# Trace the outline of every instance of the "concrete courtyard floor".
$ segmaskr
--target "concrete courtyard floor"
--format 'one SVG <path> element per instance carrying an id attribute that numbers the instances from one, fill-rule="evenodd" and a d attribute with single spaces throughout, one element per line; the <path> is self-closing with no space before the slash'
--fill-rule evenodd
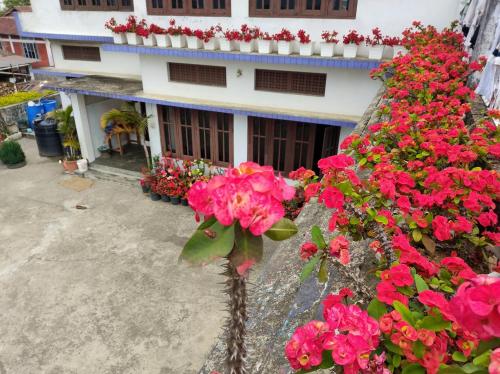
<path id="1" fill-rule="evenodd" d="M 151 201 L 140 192 L 139 188 L 110 181 L 95 180 L 93 186 L 79 193 L 58 184 L 70 177 L 62 173 L 62 166 L 53 160 L 38 157 L 35 140 L 24 139 L 20 142 L 27 155 L 28 166 L 10 171 L 0 164 L 0 374 L 117 374 L 121 373 L 168 374 L 197 373 L 220 331 L 224 316 L 219 272 L 220 268 L 214 265 L 199 269 L 176 263 L 181 247 L 196 226 L 190 208 Z M 87 206 L 85 210 L 75 209 L 76 204 Z"/>

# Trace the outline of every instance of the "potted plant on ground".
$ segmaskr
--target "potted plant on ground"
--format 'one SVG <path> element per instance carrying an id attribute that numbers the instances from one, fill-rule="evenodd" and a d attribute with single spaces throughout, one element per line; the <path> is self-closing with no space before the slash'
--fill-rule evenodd
<path id="1" fill-rule="evenodd" d="M 150 33 L 154 35 L 156 42 L 157 46 L 160 47 L 165 48 L 170 46 L 171 45 L 167 30 L 153 23 L 153 24 L 150 25 L 149 29 Z"/>
<path id="2" fill-rule="evenodd" d="M 241 30 L 240 37 L 240 52 L 245 53 L 253 53 L 255 46 L 255 40 L 258 36 L 260 32 L 257 27 L 250 28 L 247 24 L 242 24 L 240 30 Z"/>
<path id="3" fill-rule="evenodd" d="M 358 34 L 356 30 L 352 30 L 343 37 L 344 50 L 343 54 L 345 59 L 346 58 L 355 58 L 357 54 L 358 46 L 364 41 L 364 37 L 363 36 Z"/>
<path id="4" fill-rule="evenodd" d="M 113 38 L 115 44 L 126 44 L 127 42 L 127 38 L 125 33 L 127 32 L 127 26 L 123 24 L 118 24 L 113 16 L 112 18 L 108 20 L 105 24 L 105 28 L 106 28 L 112 32 Z"/>
<path id="5" fill-rule="evenodd" d="M 149 47 L 156 46 L 156 40 L 155 35 L 151 32 L 149 27 L 145 24 L 141 24 L 136 27 L 136 35 L 137 35 L 141 37 L 144 45 Z"/>
<path id="6" fill-rule="evenodd" d="M 333 57 L 334 55 L 335 47 L 339 41 L 337 38 L 338 34 L 338 32 L 334 30 L 330 31 L 324 31 L 321 35 L 323 42 L 321 42 L 320 47 L 320 55 L 323 57 Z"/>
<path id="7" fill-rule="evenodd" d="M 292 52 L 292 42 L 296 39 L 295 35 L 285 28 L 281 28 L 283 29 L 278 33 L 274 34 L 274 40 L 276 40 L 278 45 L 278 54 L 283 55 L 290 55 Z"/>
<path id="8" fill-rule="evenodd" d="M 297 36 L 299 39 L 299 54 L 303 56 L 311 56 L 313 53 L 313 44 L 310 38 L 310 35 L 304 30 L 302 29 L 297 32 Z"/>
<path id="9" fill-rule="evenodd" d="M 192 29 L 188 27 L 183 27 L 182 32 L 186 39 L 187 43 L 187 47 L 190 49 L 200 49 L 203 45 L 203 41 L 204 35 L 203 30 L 199 29 L 192 30 Z"/>
<path id="10" fill-rule="evenodd" d="M 181 26 L 180 25 L 176 25 L 176 23 L 175 19 L 170 19 L 169 23 L 170 25 L 167 31 L 169 35 L 171 42 L 172 47 L 175 48 L 184 48 L 186 44 L 186 40 L 184 35 L 183 34 L 183 30 Z"/>
<path id="11" fill-rule="evenodd" d="M 141 26 L 139 27 L 146 29 L 147 27 L 146 22 L 143 18 L 140 22 L 137 21 L 137 17 L 133 15 L 130 15 L 127 19 L 126 30 L 127 42 L 131 45 L 139 45 L 143 44 L 143 41 L 141 36 L 136 33 L 137 27 Z"/>
<path id="12" fill-rule="evenodd" d="M 240 32 L 237 30 L 232 29 L 234 30 L 228 30 L 224 31 L 223 35 L 224 36 L 219 38 L 219 43 L 221 51 L 225 51 L 229 52 L 235 49 L 236 49 L 236 43 L 239 39 Z"/>
<path id="13" fill-rule="evenodd" d="M 157 189 L 158 185 L 156 180 L 151 184 L 150 189 L 150 199 L 153 201 L 158 201 L 161 199 L 161 195 L 159 194 Z"/>
<path id="14" fill-rule="evenodd" d="M 77 161 L 80 154 L 80 146 L 77 133 L 75 120 L 73 116 L 73 109 L 70 104 L 67 108 L 54 111 L 50 116 L 56 120 L 58 124 L 58 131 L 61 136 L 65 155 L 62 162 L 64 170 L 71 173 L 75 171 L 78 167 Z"/>
<path id="15" fill-rule="evenodd" d="M 368 58 L 371 59 L 380 60 L 382 57 L 384 49 L 384 42 L 383 44 L 384 39 L 382 35 L 381 31 L 378 27 L 373 29 L 371 35 L 367 35 L 365 39 L 365 43 L 368 47 Z"/>
<path id="16" fill-rule="evenodd" d="M 180 203 L 180 197 L 182 196 L 182 192 L 180 187 L 178 186 L 180 185 L 173 185 L 170 191 L 171 196 L 170 194 L 171 203 L 174 205 L 179 205 Z"/>
<path id="17" fill-rule="evenodd" d="M 203 45 L 205 50 L 216 50 L 218 46 L 217 42 L 219 38 L 216 38 L 216 35 L 221 32 L 222 29 L 220 25 L 216 25 L 218 26 L 212 26 L 208 29 L 203 32 Z"/>
<path id="18" fill-rule="evenodd" d="M 19 143 L 12 141 L 8 140 L 4 141 L 0 144 L 0 159 L 9 169 L 13 169 L 22 167 L 26 165 L 26 158 L 24 153 Z"/>
<path id="19" fill-rule="evenodd" d="M 257 37 L 257 41 L 258 53 L 263 54 L 269 54 L 273 52 L 273 35 L 271 35 L 267 32 L 261 32 L 260 29 Z"/>
<path id="20" fill-rule="evenodd" d="M 157 187 L 157 191 L 159 195 L 160 193 L 161 199 L 162 201 L 166 202 L 170 202 L 169 189 L 169 182 L 167 177 L 166 175 L 161 177 L 158 180 Z"/>

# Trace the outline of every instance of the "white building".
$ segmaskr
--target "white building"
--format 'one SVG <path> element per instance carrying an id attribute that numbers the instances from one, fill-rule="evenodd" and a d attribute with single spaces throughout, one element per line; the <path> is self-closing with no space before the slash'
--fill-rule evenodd
<path id="1" fill-rule="evenodd" d="M 119 45 L 114 44 L 110 33 L 104 27 L 104 23 L 112 16 L 122 23 L 130 13 L 166 28 L 172 16 L 180 25 L 204 29 L 219 23 L 224 28 L 239 28 L 241 24 L 256 26 L 270 33 L 278 32 L 283 26 L 296 33 L 301 28 L 311 34 L 317 53 L 322 30 L 337 30 L 340 37 L 352 28 L 365 36 L 375 27 L 380 27 L 385 35 L 397 36 L 416 19 L 443 28 L 458 16 L 459 0 L 172 0 L 34 0 L 32 4 L 32 13 L 18 13 L 19 28 L 25 37 L 41 37 L 50 41 L 54 66 L 34 73 L 72 79 L 58 84 L 59 89 L 67 93 L 74 108 L 83 156 L 92 162 L 100 156 L 97 149 L 103 142 L 104 134 L 99 125 L 99 119 L 102 113 L 127 101 L 137 102 L 150 117 L 149 137 L 152 154 L 157 155 L 171 151 L 177 158 L 209 158 L 221 166 L 251 160 L 272 165 L 280 171 L 287 172 L 299 166 L 312 167 L 320 157 L 336 153 L 341 140 L 350 133 L 382 83 L 369 79 L 369 73 L 380 61 L 368 60 L 366 47 L 360 48 L 357 59 L 342 59 L 342 44 L 336 47 L 336 57 L 263 55 L 256 53 L 229 52 Z M 392 57 L 392 49 L 386 48 L 384 58 Z"/>

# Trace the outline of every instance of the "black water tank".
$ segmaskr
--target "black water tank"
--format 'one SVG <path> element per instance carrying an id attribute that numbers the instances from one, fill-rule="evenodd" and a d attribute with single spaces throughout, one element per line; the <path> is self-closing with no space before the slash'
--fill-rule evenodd
<path id="1" fill-rule="evenodd" d="M 44 119 L 40 118 L 34 120 L 34 130 L 37 144 L 40 156 L 47 157 L 52 157 L 63 156 L 63 149 L 59 135 L 57 123 L 54 119 L 50 118 Z"/>

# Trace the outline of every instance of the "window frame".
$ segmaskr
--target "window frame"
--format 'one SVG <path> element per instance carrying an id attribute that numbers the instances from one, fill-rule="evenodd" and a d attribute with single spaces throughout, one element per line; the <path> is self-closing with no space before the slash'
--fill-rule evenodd
<path id="1" fill-rule="evenodd" d="M 24 57 L 33 59 L 40 60 L 40 57 L 39 52 L 37 46 L 35 42 L 24 42 L 23 40 L 22 44 L 23 48 L 23 53 Z M 28 51 L 29 57 L 27 54 L 27 47 L 33 48 L 31 49 L 33 50 Z M 31 56 L 31 52 L 33 52 L 32 54 L 36 57 Z"/>
<path id="2" fill-rule="evenodd" d="M 233 164 L 234 152 L 234 117 L 232 114 L 220 112 L 206 111 L 169 106 L 157 105 L 158 116 L 160 127 L 162 153 L 178 159 L 190 160 L 197 159 L 202 159 L 201 154 L 200 131 L 200 123 L 199 118 L 200 112 L 208 113 L 210 138 L 208 144 L 210 144 L 210 159 L 203 160 L 211 161 L 215 166 L 226 167 Z M 229 159 L 229 163 L 219 160 L 219 146 L 217 120 L 219 115 L 227 116 L 228 120 Z M 182 138 L 182 128 L 180 120 L 180 116 L 181 110 L 189 110 L 191 114 L 192 147 L 193 151 L 193 155 L 184 154 L 183 150 L 184 146 Z M 173 122 L 176 152 L 169 149 L 166 143 L 166 135 L 165 127 L 168 123 L 163 117 L 163 107 L 171 111 Z"/>
<path id="3" fill-rule="evenodd" d="M 64 60 L 75 61 L 99 62 L 103 61 L 102 60 L 101 55 L 101 51 L 99 46 L 78 45 L 66 44 L 61 44 L 61 49 L 62 55 Z M 80 56 L 82 55 L 75 57 L 71 56 L 71 51 L 69 56 L 66 54 L 70 51 L 66 50 L 67 51 L 64 50 L 68 48 L 92 49 L 98 51 L 98 58 L 87 58 Z"/>
<path id="4" fill-rule="evenodd" d="M 271 6 L 269 10 L 259 10 L 256 8 L 258 0 L 249 0 L 249 17 L 282 18 L 309 18 L 332 19 L 356 19 L 358 0 L 350 0 L 349 9 L 346 11 L 339 11 L 333 10 L 333 5 L 335 0 L 322 0 L 321 9 L 320 11 L 312 10 L 309 11 L 305 9 L 307 0 L 296 0 L 295 12 L 287 11 L 281 11 L 280 6 L 280 0 L 271 0 Z"/>
<path id="5" fill-rule="evenodd" d="M 167 62 L 168 77 L 168 81 L 176 83 L 189 84 L 200 85 L 212 87 L 216 87 L 227 88 L 227 70 L 225 66 L 213 65 L 208 65 L 194 64 L 174 62 Z M 222 69 L 224 72 L 224 76 L 222 80 L 215 80 L 215 79 L 211 82 L 202 81 L 201 78 L 202 74 L 207 75 L 202 71 L 208 69 L 220 70 L 217 74 L 222 74 Z M 184 80 L 180 79 L 172 78 L 172 66 L 182 66 L 187 69 L 191 69 L 189 77 Z M 213 73 L 212 78 L 219 77 Z"/>
<path id="6" fill-rule="evenodd" d="M 60 4 L 61 10 L 86 11 L 134 11 L 134 0 L 130 0 L 130 6 L 122 4 L 122 0 L 115 0 L 115 6 L 108 6 L 107 3 L 108 0 L 100 0 L 101 4 L 97 6 L 98 5 L 92 5 L 92 0 L 84 0 L 86 3 L 86 5 L 79 5 L 77 0 L 71 0 L 71 5 L 64 4 L 64 0 L 59 0 Z"/>
<path id="7" fill-rule="evenodd" d="M 223 9 L 217 9 L 213 8 L 213 0 L 204 0 L 204 9 L 194 9 L 192 6 L 192 0 L 183 0 L 183 8 L 173 8 L 172 3 L 173 0 L 163 0 L 163 8 L 153 8 L 153 0 L 146 0 L 147 10 L 147 15 L 173 15 L 192 16 L 215 17 L 231 17 L 231 0 L 225 0 L 226 7 Z"/>
<path id="8" fill-rule="evenodd" d="M 320 73 L 304 72 L 283 70 L 265 69 L 255 69 L 254 76 L 254 90 L 258 91 L 267 92 L 273 92 L 277 93 L 303 95 L 319 97 L 325 97 L 326 93 L 327 73 Z M 324 77 L 323 87 L 321 92 L 317 91 L 310 90 L 310 92 L 305 92 L 293 89 L 293 84 L 299 75 L 310 76 Z M 262 83 L 259 83 L 259 72 L 277 73 L 282 74 L 286 76 L 284 80 L 287 86 L 286 89 L 262 88 Z"/>

